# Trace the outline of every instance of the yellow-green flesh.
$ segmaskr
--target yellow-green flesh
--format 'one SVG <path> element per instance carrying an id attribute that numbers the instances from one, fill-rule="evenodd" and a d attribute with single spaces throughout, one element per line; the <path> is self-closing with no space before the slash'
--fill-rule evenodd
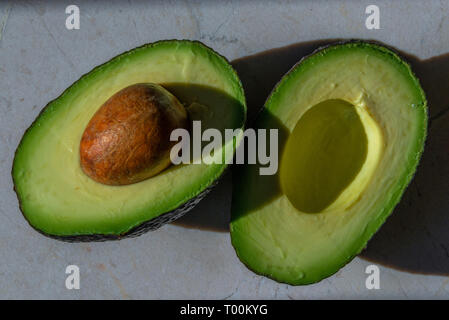
<path id="1" fill-rule="evenodd" d="M 297 285 L 316 282 L 334 273 L 364 248 L 367 242 L 391 212 L 413 175 L 424 144 L 427 119 L 425 97 L 417 81 L 406 64 L 392 52 L 382 47 L 363 43 L 352 43 L 327 48 L 304 61 L 283 78 L 268 100 L 264 110 L 256 122 L 257 128 L 278 128 L 280 132 L 280 169 L 275 177 L 260 176 L 256 166 L 241 167 L 235 176 L 232 209 L 231 232 L 232 242 L 240 259 L 254 271 L 279 281 Z"/>
<path id="2" fill-rule="evenodd" d="M 366 158 L 367 152 L 367 136 L 364 130 L 363 125 L 354 107 L 350 104 L 341 100 L 326 100 L 308 110 L 299 120 L 289 138 L 282 159 L 280 178 L 283 191 L 294 207 L 303 212 L 317 213 L 324 209 L 336 199 L 347 185 L 353 180 L 360 170 Z"/>
<path id="3" fill-rule="evenodd" d="M 199 43 L 186 41 L 165 41 L 139 48 L 126 53 L 95 69 L 75 83 L 58 98 L 51 102 L 24 136 L 16 154 L 13 171 L 15 185 L 24 215 L 34 227 L 46 233 L 55 235 L 120 234 L 143 222 L 176 208 L 198 194 L 212 183 L 224 170 L 226 164 L 197 164 L 173 166 L 153 177 L 139 183 L 125 186 L 109 186 L 98 183 L 86 176 L 80 168 L 79 159 L 79 147 L 81 135 L 92 116 L 103 103 L 116 92 L 132 84 L 149 82 L 160 84 L 177 96 L 179 100 L 187 105 L 197 101 L 206 107 L 207 111 L 194 116 L 193 120 L 204 120 L 203 127 L 228 128 L 242 128 L 245 116 L 245 102 L 238 78 L 224 59 Z M 222 146 L 228 157 L 233 155 L 232 141 Z"/>

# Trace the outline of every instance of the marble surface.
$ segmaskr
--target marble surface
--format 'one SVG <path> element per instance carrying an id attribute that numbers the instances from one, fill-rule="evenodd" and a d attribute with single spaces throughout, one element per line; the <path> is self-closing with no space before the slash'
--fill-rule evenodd
<path id="1" fill-rule="evenodd" d="M 298 44 L 277 53 L 284 69 L 315 46 L 306 42 L 322 39 L 351 38 L 376 39 L 423 60 L 449 52 L 449 3 L 445 1 L 379 1 L 381 30 L 366 30 L 365 25 L 365 7 L 373 1 L 207 1 L 173 1 L 155 2 L 135 1 L 77 1 L 81 11 L 81 30 L 66 30 L 65 25 L 65 7 L 70 3 L 51 1 L 1 1 L 0 9 L 0 298 L 110 299 L 133 298 L 289 299 L 404 298 L 449 298 L 449 261 L 447 231 L 440 226 L 449 226 L 446 216 L 449 206 L 445 195 L 449 189 L 448 183 L 437 178 L 438 172 L 428 171 L 436 176 L 417 177 L 429 184 L 433 181 L 440 189 L 427 193 L 414 186 L 401 204 L 399 219 L 405 224 L 400 228 L 388 225 L 375 237 L 373 249 L 369 247 L 364 257 L 380 261 L 380 290 L 367 290 L 365 268 L 372 263 L 364 258 L 356 258 L 333 276 L 317 284 L 304 287 L 292 287 L 255 275 L 239 262 L 231 246 L 229 233 L 224 230 L 198 229 L 196 224 L 204 224 L 215 229 L 224 229 L 229 217 L 231 194 L 231 177 L 228 173 L 215 190 L 181 222 L 191 226 L 167 225 L 158 230 L 133 239 L 103 243 L 69 244 L 45 238 L 29 227 L 19 212 L 10 174 L 14 152 L 23 133 L 47 102 L 53 99 L 82 75 L 118 54 L 140 45 L 162 39 L 182 38 L 200 40 L 231 60 L 259 53 L 274 48 Z M 430 98 L 441 103 L 431 111 L 436 132 L 428 159 L 430 169 L 434 163 L 448 163 L 447 152 L 438 152 L 442 148 L 449 149 L 444 98 Z M 270 64 L 260 56 L 233 62 L 249 90 L 257 91 L 257 80 L 251 78 L 252 73 L 264 76 L 263 70 Z M 79 265 L 81 273 L 81 290 L 65 289 L 65 267 L 70 264 Z M 449 76 L 434 65 L 429 64 L 441 78 L 439 84 L 449 83 Z M 412 192 L 416 188 L 429 202 L 418 201 Z M 407 219 L 407 210 L 413 210 L 414 219 Z M 410 269 L 414 272 L 396 270 L 393 266 Z M 409 236 L 403 240 L 398 236 L 404 231 Z M 447 165 L 438 171 L 448 175 Z M 258 97 L 248 101 L 259 105 Z M 278 69 L 266 75 L 273 78 Z M 438 214 L 439 220 L 429 220 Z M 272 84 L 264 81 L 266 87 Z"/>

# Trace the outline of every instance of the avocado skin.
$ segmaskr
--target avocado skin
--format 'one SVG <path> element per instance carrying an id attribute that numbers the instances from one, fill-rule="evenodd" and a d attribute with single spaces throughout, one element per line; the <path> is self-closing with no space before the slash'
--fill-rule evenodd
<path id="1" fill-rule="evenodd" d="M 417 168 L 425 148 L 425 142 L 428 134 L 427 129 L 429 125 L 429 114 L 427 100 L 425 93 L 418 78 L 412 70 L 410 62 L 394 48 L 379 41 L 375 40 L 347 39 L 336 39 L 336 41 L 320 46 L 312 51 L 311 53 L 304 56 L 289 69 L 274 86 L 266 99 L 264 104 L 257 113 L 251 126 L 255 128 L 258 119 L 262 117 L 267 110 L 266 108 L 267 104 L 282 82 L 307 59 L 316 55 L 322 54 L 333 47 L 344 46 L 372 46 L 385 53 L 391 55 L 394 60 L 406 66 L 411 77 L 417 83 L 424 104 L 419 107 L 423 108 L 425 115 L 425 122 L 424 124 L 421 148 L 415 154 L 415 158 L 414 169 L 406 182 L 399 187 L 396 193 L 385 207 L 388 213 L 378 220 L 376 226 L 372 228 L 369 233 L 368 240 L 360 246 L 358 250 L 346 258 L 337 268 L 318 279 L 314 279 L 307 281 L 294 282 L 277 278 L 275 275 L 257 271 L 239 255 L 238 244 L 231 238 L 231 244 L 234 249 L 239 260 L 246 268 L 257 275 L 269 278 L 279 283 L 295 286 L 308 285 L 317 283 L 337 273 L 342 268 L 348 264 L 366 248 L 369 241 L 381 227 L 392 213 L 395 207 L 400 201 L 405 191 L 412 181 L 416 173 Z M 238 170 L 233 170 L 233 179 L 235 182 L 240 175 Z M 232 235 L 232 226 L 233 218 L 231 214 L 230 229 Z M 233 201 L 230 212 L 234 212 L 232 208 L 236 205 Z M 233 194 L 237 191 L 233 188 Z"/>
<path id="2" fill-rule="evenodd" d="M 229 168 L 225 168 L 217 178 L 207 187 L 197 195 L 175 209 L 164 213 L 154 218 L 141 223 L 133 227 L 126 232 L 119 235 L 115 234 L 90 234 L 70 235 L 66 236 L 50 234 L 38 229 L 31 224 L 24 213 L 19 195 L 15 185 L 14 174 L 13 175 L 15 162 L 13 161 L 11 172 L 13 184 L 13 189 L 17 196 L 20 212 L 29 225 L 39 233 L 49 238 L 65 242 L 73 243 L 82 242 L 100 242 L 137 237 L 149 231 L 153 231 L 168 223 L 170 223 L 178 219 L 194 208 L 219 182 Z M 233 73 L 238 81 L 238 88 L 243 92 L 243 86 L 236 71 L 232 66 L 228 59 L 200 41 L 194 40 L 187 40 L 170 39 L 166 40 L 160 40 L 142 45 L 124 52 L 97 66 L 82 76 L 67 88 L 57 97 L 46 104 L 42 109 L 28 128 L 24 132 L 14 154 L 14 160 L 22 142 L 23 139 L 27 133 L 35 124 L 39 118 L 51 104 L 62 96 L 77 82 L 83 79 L 86 75 L 91 73 L 107 64 L 111 61 L 119 57 L 125 56 L 135 50 L 151 47 L 160 43 L 175 42 L 188 42 L 197 44 L 211 51 L 221 59 L 227 63 L 229 71 Z M 246 100 L 244 106 L 244 118 L 243 123 L 246 124 Z"/>

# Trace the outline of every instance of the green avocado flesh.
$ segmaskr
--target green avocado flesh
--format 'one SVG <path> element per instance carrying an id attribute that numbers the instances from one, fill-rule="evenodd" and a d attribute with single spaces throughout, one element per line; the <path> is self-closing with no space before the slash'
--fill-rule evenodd
<path id="1" fill-rule="evenodd" d="M 283 77 L 272 93 L 255 123 L 255 128 L 279 129 L 279 171 L 273 176 L 259 175 L 260 164 L 237 167 L 235 171 L 231 223 L 230 227 L 232 243 L 241 261 L 255 272 L 281 282 L 297 285 L 310 284 L 332 275 L 359 253 L 390 214 L 413 176 L 423 149 L 427 127 L 427 111 L 425 95 L 409 66 L 390 50 L 378 45 L 361 42 L 352 42 L 327 47 L 306 58 Z"/>
<path id="2" fill-rule="evenodd" d="M 81 136 L 89 121 L 106 100 L 123 88 L 138 83 L 158 83 L 174 94 L 187 107 L 193 104 L 201 105 L 201 111 L 190 114 L 190 120 L 202 120 L 202 130 L 209 128 L 242 128 L 245 122 L 246 108 L 243 90 L 237 75 L 225 59 L 199 42 L 171 40 L 153 43 L 127 52 L 94 69 L 72 85 L 59 97 L 50 103 L 26 132 L 16 152 L 12 175 L 23 214 L 33 227 L 48 235 L 64 236 L 97 234 L 120 235 L 143 223 L 175 209 L 197 196 L 216 181 L 225 169 L 226 164 L 185 164 L 172 166 L 155 176 L 141 182 L 124 186 L 110 186 L 98 183 L 84 174 L 80 166 L 79 152 Z M 222 142 L 221 151 L 213 156 L 231 158 L 242 136 L 237 136 L 235 140 Z"/>
<path id="3" fill-rule="evenodd" d="M 311 108 L 299 119 L 288 141 L 282 160 L 280 175 L 282 189 L 294 206 L 299 210 L 305 212 L 320 212 L 336 199 L 340 193 L 355 177 L 360 170 L 365 160 L 367 152 L 367 139 L 362 122 L 351 104 L 342 100 L 327 100 Z"/>

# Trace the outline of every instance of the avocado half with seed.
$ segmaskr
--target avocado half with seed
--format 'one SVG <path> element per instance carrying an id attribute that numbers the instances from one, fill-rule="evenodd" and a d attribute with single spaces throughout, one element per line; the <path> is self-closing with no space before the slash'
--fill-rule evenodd
<path id="1" fill-rule="evenodd" d="M 226 59 L 199 42 L 182 40 L 168 40 L 145 45 L 120 55 L 83 76 L 66 90 L 62 95 L 48 104 L 23 136 L 15 155 L 12 173 L 15 188 L 23 214 L 33 228 L 48 236 L 69 241 L 86 241 L 116 239 L 137 235 L 156 228 L 181 216 L 199 202 L 221 176 L 226 167 L 226 162 L 168 165 L 170 129 L 189 128 L 192 121 L 201 121 L 202 129 L 214 128 L 222 131 L 227 128 L 243 128 L 246 115 L 246 106 L 241 81 Z M 226 159 L 232 156 L 241 139 L 241 133 L 232 141 L 223 141 L 219 150 L 212 157 Z"/>
<path id="2" fill-rule="evenodd" d="M 359 253 L 393 210 L 413 176 L 423 150 L 427 127 L 427 107 L 424 93 L 408 64 L 392 51 L 382 46 L 365 42 L 355 41 L 322 48 L 302 60 L 288 72 L 274 89 L 255 123 L 256 128 L 279 129 L 279 170 L 275 176 L 259 176 L 259 165 L 249 165 L 237 168 L 234 177 L 232 215 L 230 227 L 232 243 L 240 260 L 253 271 L 278 281 L 294 285 L 310 284 L 332 275 Z"/>

